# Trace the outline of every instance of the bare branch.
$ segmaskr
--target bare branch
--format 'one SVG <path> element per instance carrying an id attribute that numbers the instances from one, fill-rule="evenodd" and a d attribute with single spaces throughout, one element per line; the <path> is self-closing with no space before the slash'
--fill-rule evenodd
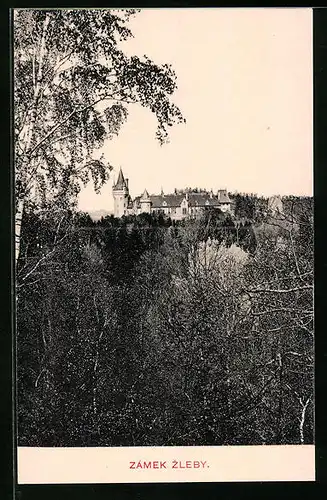
<path id="1" fill-rule="evenodd" d="M 310 289 L 311 290 L 313 289 L 313 285 L 304 285 L 304 286 L 287 289 L 253 289 L 248 291 L 248 293 L 289 293 L 302 290 L 306 290 Z"/>

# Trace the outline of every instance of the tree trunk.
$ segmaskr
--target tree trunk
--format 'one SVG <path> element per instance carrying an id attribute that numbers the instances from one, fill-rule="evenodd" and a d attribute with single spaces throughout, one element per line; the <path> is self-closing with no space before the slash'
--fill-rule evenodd
<path id="1" fill-rule="evenodd" d="M 300 422 L 300 443 L 303 445 L 305 441 L 304 434 L 304 429 L 306 413 L 307 408 L 310 401 L 310 398 L 308 398 L 306 402 L 302 405 L 301 417 Z"/>
<path id="2" fill-rule="evenodd" d="M 22 150 L 23 150 L 26 156 L 30 147 L 33 135 L 35 122 L 36 122 L 38 101 L 40 96 L 43 66 L 46 50 L 46 37 L 50 19 L 46 14 L 43 26 L 42 36 L 39 47 L 38 72 L 35 86 L 34 91 L 33 101 L 33 105 L 31 109 L 30 114 L 29 124 L 26 129 L 26 134 L 22 137 L 23 146 Z"/>
<path id="3" fill-rule="evenodd" d="M 31 110 L 29 122 L 26 129 L 26 133 L 21 140 L 22 144 L 21 150 L 27 155 L 32 141 L 37 114 L 37 107 L 41 88 L 41 84 L 43 65 L 46 49 L 45 44 L 47 32 L 50 20 L 50 17 L 46 14 L 43 26 L 42 37 L 40 43 L 39 51 L 38 72 L 36 84 L 34 91 L 34 102 Z M 17 265 L 20 252 L 20 240 L 22 219 L 24 208 L 24 199 L 18 201 L 18 206 L 16 211 L 15 226 L 15 260 Z M 29 178 L 25 178 L 25 186 L 27 187 L 29 182 Z M 30 164 L 30 170 L 32 175 L 33 166 Z M 23 161 L 32 161 L 27 159 Z M 17 161 L 15 161 L 15 165 L 17 165 Z"/>

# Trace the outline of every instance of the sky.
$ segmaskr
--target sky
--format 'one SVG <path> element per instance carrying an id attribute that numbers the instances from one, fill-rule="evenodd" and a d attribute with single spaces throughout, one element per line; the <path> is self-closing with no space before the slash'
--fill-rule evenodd
<path id="1" fill-rule="evenodd" d="M 313 70 L 312 47 L 312 9 L 267 8 L 261 9 L 184 8 L 180 9 L 143 9 L 129 24 L 135 38 L 123 43 L 126 53 L 141 56 L 145 54 L 159 64 L 171 63 L 176 73 L 178 87 L 173 97 L 174 103 L 179 106 L 186 120 L 186 124 L 177 125 L 171 129 L 170 144 L 160 146 L 155 138 L 156 120 L 152 113 L 136 105 L 131 106 L 128 121 L 124 124 L 118 137 L 107 142 L 99 153 L 104 153 L 105 157 L 115 168 L 108 182 L 97 195 L 91 185 L 82 190 L 79 199 L 79 209 L 87 211 L 113 211 L 112 183 L 120 168 L 129 179 L 130 195 L 135 197 L 147 189 L 149 193 L 172 192 L 174 188 L 195 187 L 254 193 L 266 196 L 276 194 L 313 195 Z"/>

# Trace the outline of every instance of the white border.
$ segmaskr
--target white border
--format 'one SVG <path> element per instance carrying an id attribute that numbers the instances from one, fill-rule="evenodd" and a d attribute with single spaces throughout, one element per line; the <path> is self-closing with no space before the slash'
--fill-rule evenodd
<path id="1" fill-rule="evenodd" d="M 17 447 L 17 462 L 18 484 L 28 484 L 127 483 L 195 482 L 282 481 L 315 481 L 315 445 L 289 445 L 278 446 L 174 447 L 65 448 L 45 448 Z M 178 467 L 172 467 L 173 461 L 177 461 Z M 165 464 L 160 468 L 160 461 Z M 145 461 L 149 468 L 144 468 Z"/>

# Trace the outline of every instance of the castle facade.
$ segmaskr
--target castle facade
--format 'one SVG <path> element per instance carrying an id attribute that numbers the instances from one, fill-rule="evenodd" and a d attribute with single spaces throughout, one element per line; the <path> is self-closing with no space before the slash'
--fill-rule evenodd
<path id="1" fill-rule="evenodd" d="M 176 191 L 171 194 L 166 194 L 162 191 L 160 195 L 149 195 L 148 191 L 145 189 L 142 195 L 132 199 L 129 192 L 129 188 L 128 179 L 124 177 L 122 170 L 120 169 L 117 181 L 113 186 L 112 190 L 114 201 L 114 217 L 121 217 L 124 215 L 137 215 L 141 213 L 161 213 L 169 217 L 173 220 L 180 220 L 186 218 L 195 217 L 210 207 L 215 207 L 220 209 L 221 211 L 226 212 L 231 210 L 231 201 L 226 190 L 219 190 L 215 195 L 212 190 L 209 192 L 205 191 L 197 192 L 188 190 L 184 192 Z"/>

